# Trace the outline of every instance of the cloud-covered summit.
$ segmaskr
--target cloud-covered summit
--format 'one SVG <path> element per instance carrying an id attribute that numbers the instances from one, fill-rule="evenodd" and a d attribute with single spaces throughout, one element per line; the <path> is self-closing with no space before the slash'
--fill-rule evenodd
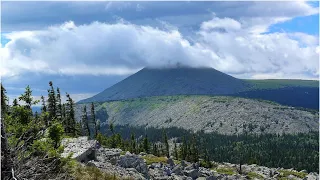
<path id="1" fill-rule="evenodd" d="M 318 79 L 319 71 L 319 47 L 318 34 L 308 32 L 316 32 L 318 22 L 308 21 L 301 25 L 294 23 L 295 19 L 307 17 L 312 20 L 319 15 L 318 4 L 302 1 L 291 2 L 2 2 L 2 36 L 0 53 L 2 57 L 0 69 L 2 80 L 9 87 L 22 88 L 28 84 L 40 89 L 45 89 L 47 81 L 51 80 L 70 93 L 94 93 L 104 89 L 131 74 L 146 66 L 160 67 L 179 62 L 189 66 L 211 67 L 239 78 L 279 78 Z M 303 26 L 305 31 L 296 31 L 297 26 Z M 287 27 L 283 24 L 291 21 L 293 25 Z M 80 85 L 83 91 L 79 92 Z M 43 86 L 37 85 L 41 82 Z"/>

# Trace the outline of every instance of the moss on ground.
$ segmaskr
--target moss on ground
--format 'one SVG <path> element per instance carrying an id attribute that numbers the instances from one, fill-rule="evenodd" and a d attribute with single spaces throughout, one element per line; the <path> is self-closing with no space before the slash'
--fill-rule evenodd
<path id="1" fill-rule="evenodd" d="M 305 178 L 307 175 L 307 173 L 301 172 L 292 171 L 288 170 L 279 170 L 280 174 L 279 178 L 280 177 L 281 178 L 285 178 L 289 176 L 289 175 L 293 175 L 299 178 Z"/>
<path id="2" fill-rule="evenodd" d="M 142 156 L 142 158 L 146 160 L 147 165 L 149 165 L 153 163 L 157 163 L 161 162 L 165 164 L 167 164 L 167 158 L 165 157 L 159 157 L 152 155 L 145 155 L 147 156 Z"/>
<path id="3" fill-rule="evenodd" d="M 235 175 L 236 173 L 236 171 L 232 168 L 214 168 L 211 170 L 215 170 L 217 173 L 229 175 Z"/>

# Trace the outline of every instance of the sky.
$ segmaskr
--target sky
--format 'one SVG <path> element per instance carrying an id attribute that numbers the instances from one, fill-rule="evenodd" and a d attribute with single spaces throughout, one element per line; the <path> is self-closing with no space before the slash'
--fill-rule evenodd
<path id="1" fill-rule="evenodd" d="M 236 1 L 222 2 L 215 1 L 199 2 L 186 1 L 182 2 L 53 2 L 1 2 L 1 43 L 0 52 L 2 57 L 0 69 L 1 81 L 7 90 L 10 101 L 19 96 L 28 84 L 33 90 L 33 94 L 37 99 L 42 95 L 47 95 L 48 81 L 53 81 L 54 86 L 60 88 L 63 93 L 68 92 L 77 101 L 94 95 L 145 67 L 161 67 L 178 63 L 194 67 L 211 67 L 238 78 L 251 79 L 319 79 L 319 2 L 301 1 L 283 2 Z"/>

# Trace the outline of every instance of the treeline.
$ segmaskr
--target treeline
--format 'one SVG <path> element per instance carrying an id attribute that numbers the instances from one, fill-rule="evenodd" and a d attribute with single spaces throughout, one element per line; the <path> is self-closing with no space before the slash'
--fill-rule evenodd
<path id="1" fill-rule="evenodd" d="M 103 127 L 103 132 L 109 139 L 116 136 L 117 142 L 121 141 L 126 142 L 121 146 L 116 146 L 126 150 L 131 150 L 125 147 L 131 147 L 133 142 L 133 137 L 137 138 L 135 144 L 141 144 L 137 147 L 144 147 L 139 149 L 135 152 L 145 152 L 144 144 L 147 136 L 150 147 L 148 147 L 154 155 L 163 155 L 168 156 L 166 151 L 169 138 L 175 140 L 171 142 L 170 156 L 189 161 L 198 161 L 198 158 L 202 159 L 201 164 L 207 167 L 211 166 L 210 161 L 223 162 L 228 162 L 238 164 L 256 164 L 271 167 L 293 168 L 297 170 L 306 170 L 312 172 L 318 172 L 319 168 L 319 139 L 318 132 L 311 132 L 307 134 L 295 134 L 297 135 L 287 134 L 280 135 L 272 134 L 267 134 L 257 135 L 253 134 L 231 135 L 224 135 L 215 133 L 193 132 L 179 128 L 174 127 L 166 129 L 148 128 L 142 127 L 114 126 L 111 132 L 108 127 Z"/>

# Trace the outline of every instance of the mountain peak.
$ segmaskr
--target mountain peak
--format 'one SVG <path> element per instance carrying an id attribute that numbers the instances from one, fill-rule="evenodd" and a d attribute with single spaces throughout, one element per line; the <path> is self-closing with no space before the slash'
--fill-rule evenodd
<path id="1" fill-rule="evenodd" d="M 172 66 L 158 67 L 146 67 L 125 79 L 91 98 L 80 101 L 80 103 L 88 102 L 118 100 L 128 99 L 142 97 L 176 95 L 226 95 L 235 93 L 248 87 L 248 85 L 245 81 L 238 79 L 214 69 L 213 68 L 203 67 L 196 68 L 180 64 L 177 64 Z"/>

